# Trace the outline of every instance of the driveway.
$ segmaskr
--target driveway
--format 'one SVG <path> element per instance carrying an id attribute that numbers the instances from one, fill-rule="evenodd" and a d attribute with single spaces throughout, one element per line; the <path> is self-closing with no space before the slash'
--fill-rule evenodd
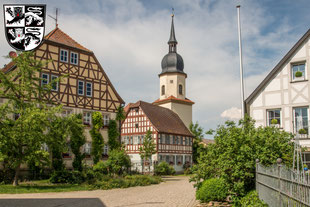
<path id="1" fill-rule="evenodd" d="M 66 192 L 58 193 L 46 193 L 24 194 L 0 194 L 0 207 L 76 207 L 143 207 L 147 206 L 148 207 L 152 206 L 157 207 L 191 207 L 195 205 L 195 190 L 192 184 L 188 182 L 188 177 L 184 176 L 174 176 L 172 177 L 165 177 L 163 183 L 156 185 L 137 187 L 122 189 L 86 191 Z"/>

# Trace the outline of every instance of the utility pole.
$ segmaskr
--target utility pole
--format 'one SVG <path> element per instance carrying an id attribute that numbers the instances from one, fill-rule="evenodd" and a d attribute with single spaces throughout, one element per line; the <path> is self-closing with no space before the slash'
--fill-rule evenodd
<path id="1" fill-rule="evenodd" d="M 236 6 L 237 10 L 238 22 L 238 28 L 239 46 L 239 52 L 240 70 L 240 78 L 241 96 L 241 114 L 243 119 L 245 114 L 244 103 L 244 89 L 243 72 L 243 68 L 242 51 L 241 34 L 240 14 L 240 5 Z"/>

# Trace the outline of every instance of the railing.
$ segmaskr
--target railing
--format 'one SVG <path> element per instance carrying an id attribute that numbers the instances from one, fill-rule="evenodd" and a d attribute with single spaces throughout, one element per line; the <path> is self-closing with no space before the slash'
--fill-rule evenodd
<path id="1" fill-rule="evenodd" d="M 302 173 L 302 170 L 298 171 L 294 171 L 281 164 L 281 159 L 279 159 L 277 164 L 267 167 L 264 166 L 257 161 L 256 168 L 256 189 L 258 193 L 260 199 L 264 201 L 271 207 L 310 207 L 310 177 L 309 173 Z"/>

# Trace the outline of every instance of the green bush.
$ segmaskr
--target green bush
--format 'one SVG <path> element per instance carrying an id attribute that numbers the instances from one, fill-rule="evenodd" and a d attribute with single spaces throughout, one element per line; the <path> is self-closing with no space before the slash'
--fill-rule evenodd
<path id="1" fill-rule="evenodd" d="M 98 163 L 93 166 L 93 168 L 94 172 L 98 172 L 104 174 L 108 174 L 108 165 L 107 165 L 108 163 L 103 161 L 99 161 Z"/>
<path id="2" fill-rule="evenodd" d="M 80 184 L 86 181 L 86 177 L 85 173 L 78 171 L 73 171 L 64 170 L 60 171 L 54 171 L 51 176 L 50 178 L 50 182 L 53 183 L 65 183 L 76 184 Z"/>
<path id="3" fill-rule="evenodd" d="M 175 173 L 175 171 L 173 167 L 171 166 L 166 162 L 160 162 L 155 168 L 155 174 L 158 175 L 174 175 Z"/>
<path id="4" fill-rule="evenodd" d="M 131 161 L 129 156 L 128 155 L 125 151 L 126 150 L 113 150 L 109 152 L 109 157 L 107 161 L 106 160 L 106 165 L 108 169 L 109 174 L 118 175 L 123 175 L 128 169 L 131 165 Z"/>
<path id="5" fill-rule="evenodd" d="M 306 129 L 302 128 L 300 129 L 299 129 L 298 133 L 301 134 L 307 134 L 307 133 Z"/>
<path id="6" fill-rule="evenodd" d="M 212 178 L 211 179 L 205 180 L 196 192 L 196 198 L 201 201 L 203 202 L 216 201 L 224 201 L 226 198 L 228 194 L 228 186 L 223 178 Z"/>
<path id="7" fill-rule="evenodd" d="M 161 182 L 162 181 L 160 177 L 156 176 L 144 175 L 128 175 L 130 176 L 111 178 L 113 177 L 106 176 L 102 177 L 105 178 L 93 184 L 93 187 L 96 189 L 101 189 L 105 190 L 115 188 L 125 188 L 137 186 L 144 186 L 153 184 L 157 184 Z"/>
<path id="8" fill-rule="evenodd" d="M 15 172 L 13 169 L 9 169 L 5 168 L 5 169 L 0 170 L 0 183 L 6 184 L 10 184 L 12 183 L 14 178 Z"/>
<path id="9" fill-rule="evenodd" d="M 263 202 L 263 201 L 259 199 L 258 194 L 255 190 L 251 191 L 246 195 L 246 196 L 241 199 L 240 204 L 241 207 L 268 207 L 268 205 Z"/>

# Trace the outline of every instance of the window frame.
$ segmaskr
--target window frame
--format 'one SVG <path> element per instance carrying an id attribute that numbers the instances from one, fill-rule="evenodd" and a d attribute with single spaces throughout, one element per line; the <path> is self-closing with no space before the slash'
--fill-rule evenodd
<path id="1" fill-rule="evenodd" d="M 307 110 L 306 109 L 307 113 L 307 135 L 309 135 L 309 106 L 297 106 L 299 107 L 294 107 L 293 110 L 293 121 L 294 125 L 293 127 L 295 131 L 295 133 L 298 133 L 299 135 L 299 129 L 297 129 L 296 116 L 296 111 L 294 110 L 299 109 L 306 108 Z M 303 128 L 305 129 L 304 126 Z"/>
<path id="2" fill-rule="evenodd" d="M 41 76 L 41 86 L 44 86 L 49 84 L 49 74 L 47 73 L 42 73 Z M 47 75 L 47 79 L 43 78 L 43 75 Z M 44 80 L 48 81 L 46 82 L 48 83 L 43 83 Z"/>
<path id="3" fill-rule="evenodd" d="M 92 97 L 93 95 L 93 89 L 92 85 L 94 85 L 90 82 L 86 82 L 85 86 L 86 88 L 85 92 L 86 91 L 85 95 L 88 97 Z M 90 95 L 88 95 L 89 90 L 88 92 L 87 88 L 88 89 L 87 85 L 90 84 L 91 88 L 90 86 Z"/>
<path id="4" fill-rule="evenodd" d="M 59 89 L 59 81 L 57 81 L 56 84 L 56 89 L 53 89 L 53 83 L 50 84 L 52 84 L 51 87 L 52 85 L 52 89 L 50 90 L 54 91 L 58 91 Z M 51 74 L 51 83 L 53 80 L 53 78 L 57 79 L 59 77 L 57 75 Z M 55 77 L 56 77 L 57 78 L 55 78 Z"/>
<path id="5" fill-rule="evenodd" d="M 291 71 L 290 69 L 291 75 L 291 81 L 294 82 L 302 81 L 307 80 L 307 66 L 306 61 L 299 61 L 301 62 L 297 62 L 291 63 L 291 69 L 290 67 Z M 294 74 L 293 70 L 294 66 L 298 66 L 300 65 L 304 65 L 304 72 L 302 77 L 295 77 L 295 73 L 298 71 L 299 71 L 301 70 L 297 70 Z"/>
<path id="6" fill-rule="evenodd" d="M 70 64 L 77 65 L 78 65 L 79 58 L 79 54 L 76 52 L 72 52 L 71 50 L 70 55 Z M 76 62 L 77 63 L 73 62 L 72 61 L 72 55 L 76 55 L 76 60 L 75 58 Z"/>
<path id="7" fill-rule="evenodd" d="M 86 125 L 91 125 L 92 123 L 92 117 L 91 113 L 93 112 L 88 111 L 84 111 L 83 114 L 83 124 Z M 90 115 L 87 119 L 85 119 L 85 115 L 87 114 L 91 114 Z M 89 117 L 89 119 L 90 120 L 86 122 L 86 121 L 84 120 L 88 120 Z"/>
<path id="8" fill-rule="evenodd" d="M 281 108 L 276 108 L 272 109 L 268 109 L 266 110 L 266 114 L 267 126 L 274 126 L 271 124 L 271 120 L 276 118 L 275 116 L 271 119 L 269 117 L 269 112 L 273 111 L 275 113 L 276 110 L 279 110 L 280 114 L 279 112 L 280 115 L 279 120 L 280 123 L 276 124 L 275 126 L 281 127 L 282 125 L 282 112 Z"/>
<path id="9" fill-rule="evenodd" d="M 59 58 L 60 62 L 63 62 L 68 63 L 68 58 L 69 54 L 68 56 L 69 52 L 69 51 L 64 49 L 60 49 Z M 64 60 L 62 60 L 62 55 L 61 54 L 62 52 L 66 52 L 66 61 Z M 64 55 L 63 56 L 64 58 Z"/>
<path id="10" fill-rule="evenodd" d="M 179 84 L 178 89 L 179 95 L 183 95 L 183 85 L 181 84 Z M 181 89 L 181 90 L 180 91 L 180 89 Z"/>
<path id="11" fill-rule="evenodd" d="M 78 84 L 77 91 L 78 95 L 83 96 L 84 96 L 85 92 L 84 94 L 85 82 L 86 81 L 78 80 Z M 80 94 L 80 87 L 79 89 L 80 83 L 83 83 L 82 92 L 84 93 Z"/>

